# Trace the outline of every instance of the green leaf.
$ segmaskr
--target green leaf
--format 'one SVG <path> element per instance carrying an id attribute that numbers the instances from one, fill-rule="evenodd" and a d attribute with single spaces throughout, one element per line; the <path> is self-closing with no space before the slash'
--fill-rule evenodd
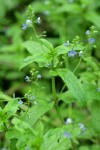
<path id="1" fill-rule="evenodd" d="M 35 61 L 33 56 L 28 56 L 30 57 L 25 58 L 21 64 L 20 66 L 20 70 L 27 66 L 28 65 Z"/>
<path id="2" fill-rule="evenodd" d="M 39 55 L 44 53 L 45 51 L 45 53 L 49 52 L 49 50 L 44 44 L 43 46 L 40 40 L 40 43 L 32 41 L 27 41 L 23 43 L 23 45 L 28 51 L 29 52 L 33 55 L 37 55 L 38 54 Z"/>
<path id="3" fill-rule="evenodd" d="M 67 52 L 71 50 L 71 47 L 70 46 L 66 46 L 66 47 L 63 45 L 56 47 L 55 50 L 56 51 L 58 55 L 67 53 Z"/>
<path id="4" fill-rule="evenodd" d="M 92 108 L 91 112 L 92 118 L 91 123 L 92 121 L 92 125 L 97 134 L 100 136 L 100 101 L 97 101 L 97 100 L 92 103 Z"/>
<path id="5" fill-rule="evenodd" d="M 100 102 L 100 94 L 97 90 L 97 87 L 89 83 L 83 83 L 83 86 L 84 88 L 87 92 L 88 99 L 90 103 L 94 101 L 92 100 L 99 100 Z"/>
<path id="6" fill-rule="evenodd" d="M 66 103 L 72 103 L 73 102 L 75 98 L 71 92 L 69 91 L 62 93 L 58 95 L 58 99 L 61 100 L 62 100 Z"/>
<path id="7" fill-rule="evenodd" d="M 9 118 L 16 113 L 17 110 L 19 105 L 18 102 L 18 100 L 14 99 L 8 102 L 3 110 L 3 113 L 6 114 L 6 118 L 8 119 Z"/>
<path id="8" fill-rule="evenodd" d="M 13 100 L 13 98 L 1 92 L 0 93 L 0 102 L 3 101 L 9 101 Z"/>
<path id="9" fill-rule="evenodd" d="M 61 77 L 65 83 L 65 84 L 69 89 L 73 95 L 78 101 L 80 104 L 84 104 L 86 101 L 87 99 L 88 101 L 85 90 L 84 91 L 83 87 L 81 83 L 73 73 L 74 72 L 72 72 L 68 69 L 59 69 L 50 73 L 53 75 L 57 75 Z"/>
<path id="10" fill-rule="evenodd" d="M 86 47 L 81 43 L 76 45 L 75 45 L 73 49 L 76 50 L 80 50 L 80 51 L 84 49 Z"/>
<path id="11" fill-rule="evenodd" d="M 41 43 L 46 46 L 49 50 L 53 50 L 53 46 L 50 42 L 45 39 L 40 39 Z"/>
<path id="12" fill-rule="evenodd" d="M 27 41 L 23 43 L 23 45 L 28 51 L 29 52 L 33 55 L 42 54 L 43 52 L 43 50 L 40 44 L 40 43 L 32 41 Z"/>
<path id="13" fill-rule="evenodd" d="M 71 134 L 71 138 L 74 139 L 75 139 L 79 136 L 81 131 L 80 131 L 79 127 L 75 126 L 73 128 L 73 125 L 69 125 L 67 126 L 63 126 L 59 128 L 54 129 L 50 129 L 44 136 L 43 138 L 43 142 L 41 146 L 40 150 L 66 150 L 72 147 L 72 146 L 71 142 L 69 138 L 64 136 L 64 133 L 67 132 L 70 134 Z"/>
<path id="14" fill-rule="evenodd" d="M 24 148 L 25 146 L 25 145 L 29 144 L 31 140 L 32 142 L 36 133 L 35 131 L 28 123 L 21 120 L 17 118 L 15 118 L 12 120 L 12 125 L 13 123 L 14 127 L 10 128 L 8 132 L 7 131 L 6 136 L 8 139 L 12 139 L 11 140 L 16 138 L 17 140 L 18 138 L 16 145 L 18 149 L 23 149 L 21 148 L 26 149 Z M 30 140 L 28 140 L 29 138 L 30 136 Z"/>
<path id="15" fill-rule="evenodd" d="M 41 118 L 41 116 L 51 109 L 53 108 L 53 104 L 55 104 L 53 102 L 49 102 L 45 100 L 43 100 L 41 99 L 38 103 L 37 105 L 32 106 L 22 118 L 22 120 L 27 122 L 32 126 L 37 120 Z"/>
<path id="16" fill-rule="evenodd" d="M 43 138 L 43 142 L 41 146 L 40 150 L 66 150 L 70 148 L 71 148 L 71 141 L 65 137 L 64 136 L 64 132 L 66 131 L 63 127 L 61 128 L 51 129 L 45 134 Z"/>
<path id="17" fill-rule="evenodd" d="M 71 50 L 73 49 L 77 51 L 82 50 L 86 47 L 82 45 L 84 44 L 81 43 L 74 46 L 75 45 L 72 45 L 66 46 L 62 45 L 55 48 L 55 50 L 59 56 L 61 54 L 66 54 L 67 53 Z"/>

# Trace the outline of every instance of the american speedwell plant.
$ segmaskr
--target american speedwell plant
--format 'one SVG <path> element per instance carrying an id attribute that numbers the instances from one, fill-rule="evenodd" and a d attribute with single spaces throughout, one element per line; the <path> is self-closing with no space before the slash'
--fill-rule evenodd
<path id="1" fill-rule="evenodd" d="M 33 63 L 33 67 L 30 71 L 30 75 L 26 75 L 25 80 L 30 87 L 29 91 L 25 94 L 23 98 L 15 98 L 9 99 L 5 107 L 0 109 L 0 130 L 4 131 L 7 142 L 6 146 L 8 149 L 15 150 L 15 149 L 22 150 L 76 150 L 80 148 L 84 143 L 81 142 L 82 140 L 91 139 L 93 145 L 97 142 L 98 132 L 100 132 L 99 126 L 96 130 L 95 123 L 97 126 L 99 117 L 95 113 L 96 109 L 100 113 L 100 111 L 97 106 L 100 105 L 99 100 L 100 92 L 99 88 L 98 77 L 100 77 L 100 73 L 99 68 L 93 60 L 91 56 L 92 48 L 97 46 L 94 45 L 96 41 L 94 37 L 97 32 L 93 25 L 89 30 L 86 31 L 86 44 L 82 43 L 78 35 L 71 41 L 67 40 L 59 46 L 55 47 L 48 41 L 44 39 L 46 32 L 44 32 L 39 36 L 35 29 L 36 24 L 41 25 L 42 21 L 40 17 L 36 18 L 30 5 L 28 11 L 28 16 L 26 22 L 22 26 L 22 30 L 28 30 L 28 27 L 32 27 L 35 35 L 35 41 L 31 40 L 23 42 L 24 46 L 31 55 L 24 59 L 20 67 L 22 69 Z M 84 64 L 89 68 L 86 72 L 86 76 L 85 78 Z M 91 73 L 92 72 L 93 77 L 91 77 Z M 90 89 L 92 89 L 92 94 L 90 90 Z M 88 77 L 90 77 L 90 82 Z"/>

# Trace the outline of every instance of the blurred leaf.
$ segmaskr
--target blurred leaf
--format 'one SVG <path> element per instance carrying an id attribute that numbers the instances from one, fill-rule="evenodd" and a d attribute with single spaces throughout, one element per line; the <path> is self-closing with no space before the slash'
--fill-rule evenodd
<path id="1" fill-rule="evenodd" d="M 99 136 L 100 136 L 100 101 L 96 101 L 96 99 L 92 104 L 92 111 L 91 109 L 92 120 L 91 121 L 94 129 Z"/>

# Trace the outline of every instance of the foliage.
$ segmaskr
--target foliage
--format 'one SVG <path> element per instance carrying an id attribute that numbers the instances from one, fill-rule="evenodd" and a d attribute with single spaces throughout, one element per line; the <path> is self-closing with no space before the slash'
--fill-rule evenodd
<path id="1" fill-rule="evenodd" d="M 0 74 L 1 79 L 0 106 L 0 137 L 1 141 L 0 145 L 0 149 L 15 150 L 90 150 L 100 150 L 100 118 L 99 116 L 100 112 L 99 108 L 100 102 L 100 66 L 99 61 L 100 57 L 99 44 L 99 36 L 98 32 L 100 28 L 98 8 L 100 7 L 100 3 L 99 0 L 95 3 L 94 0 L 90 1 L 82 0 L 79 1 L 75 0 L 69 0 L 65 1 L 61 0 L 30 1 L 31 2 L 25 1 L 26 10 L 22 13 L 22 9 L 18 11 L 16 9 L 19 5 L 24 6 L 23 3 L 18 0 L 13 1 L 11 0 L 5 1 L 1 1 L 0 17 L 3 22 L 1 22 L 0 29 L 1 48 L 0 62 L 3 66 L 0 66 L 2 70 Z M 6 16 L 7 12 L 12 13 L 13 10 L 15 12 L 9 21 L 8 18 L 3 19 Z M 13 16 L 16 21 L 16 24 L 13 20 Z M 22 82 L 24 77 L 26 82 Z M 3 81 L 8 84 L 3 84 Z M 5 39 L 3 36 L 5 33 Z M 9 85 L 9 88 L 5 87 Z"/>

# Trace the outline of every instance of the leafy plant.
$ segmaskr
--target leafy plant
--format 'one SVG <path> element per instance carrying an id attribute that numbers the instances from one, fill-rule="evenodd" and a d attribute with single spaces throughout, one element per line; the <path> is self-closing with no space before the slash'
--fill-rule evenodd
<path id="1" fill-rule="evenodd" d="M 91 26 L 86 32 L 87 43 L 81 42 L 80 36 L 76 36 L 71 42 L 67 41 L 60 45 L 54 46 L 51 42 L 46 39 L 46 32 L 39 34 L 36 30 L 35 26 L 38 24 L 40 27 L 42 21 L 39 15 L 37 19 L 34 13 L 31 5 L 30 4 L 27 14 L 27 18 L 25 22 L 22 26 L 22 30 L 27 30 L 31 27 L 34 32 L 34 39 L 33 37 L 29 40 L 21 43 L 29 53 L 29 56 L 25 58 L 20 65 L 20 69 L 21 73 L 30 63 L 32 67 L 29 74 L 25 78 L 25 79 L 29 86 L 29 90 L 25 94 L 23 97 L 10 97 L 4 94 L 5 93 L 0 93 L 0 98 L 2 104 L 0 108 L 0 131 L 5 139 L 7 145 L 2 145 L 2 147 L 5 146 L 9 149 L 13 150 L 17 149 L 24 150 L 68 150 L 72 149 L 76 150 L 89 149 L 95 149 L 99 150 L 100 133 L 99 123 L 100 121 L 99 116 L 100 94 L 100 74 L 99 65 L 97 61 L 92 57 L 91 53 L 92 49 L 96 47 L 95 43 L 96 43 L 95 37 L 97 33 L 95 26 Z M 81 11 L 78 5 L 74 5 L 69 9 L 75 10 L 76 7 L 78 11 Z M 92 142 L 92 146 L 88 144 L 88 140 Z M 7 103 L 4 106 L 4 101 Z M 59 11 L 65 10 L 64 8 Z"/>

